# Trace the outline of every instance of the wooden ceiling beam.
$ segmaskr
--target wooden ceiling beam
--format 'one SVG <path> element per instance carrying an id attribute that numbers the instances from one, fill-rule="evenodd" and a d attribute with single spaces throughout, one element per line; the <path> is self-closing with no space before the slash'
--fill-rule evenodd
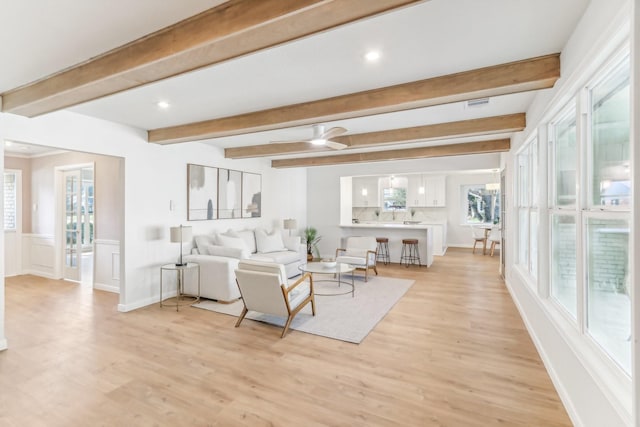
<path id="1" fill-rule="evenodd" d="M 415 159 L 451 156 L 489 153 L 504 152 L 510 150 L 510 139 L 498 139 L 493 140 L 425 147 L 405 149 L 390 150 L 329 156 L 272 160 L 271 164 L 273 168 L 282 168 L 305 167 L 372 162 Z"/>
<path id="2" fill-rule="evenodd" d="M 449 75 L 448 75 L 319 100 L 187 124 L 157 129 L 149 131 L 149 142 L 164 144 L 182 142 L 242 134 L 358 117 L 404 110 L 486 97 L 496 96 L 552 87 L 560 76 L 560 58 L 558 53 Z"/>
<path id="3" fill-rule="evenodd" d="M 526 116 L 524 112 L 515 114 L 428 125 L 335 137 L 331 140 L 348 145 L 347 150 L 357 148 L 421 141 L 438 138 L 447 138 L 467 136 L 473 136 L 522 131 L 526 125 Z M 225 148 L 225 157 L 235 159 L 308 153 L 332 152 L 333 150 L 325 146 L 318 146 L 304 142 L 296 142 L 292 143 L 275 143 L 250 146 Z"/>
<path id="4" fill-rule="evenodd" d="M 311 35 L 342 25 L 408 5 L 425 1 L 424 0 L 230 0 L 218 6 L 72 67 L 24 86 L 1 94 L 4 99 L 2 111 L 31 117 L 68 107 L 184 73 Z"/>

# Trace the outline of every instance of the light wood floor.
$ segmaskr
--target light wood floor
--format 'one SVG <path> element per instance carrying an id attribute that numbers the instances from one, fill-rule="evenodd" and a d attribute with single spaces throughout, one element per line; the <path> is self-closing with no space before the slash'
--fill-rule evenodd
<path id="1" fill-rule="evenodd" d="M 566 426 L 571 424 L 498 272 L 498 257 L 473 255 L 467 250 L 450 250 L 445 257 L 437 257 L 431 269 L 404 268 L 397 265 L 380 267 L 380 274 L 415 279 L 415 284 L 360 346 L 294 331 L 280 340 L 281 329 L 248 320 L 234 329 L 235 317 L 187 307 L 178 312 L 155 305 L 128 313 L 116 312 L 117 296 L 71 283 L 26 276 L 6 279 L 6 322 L 9 350 L 0 353 L 0 426 L 204 426 L 208 425 L 343 426 Z"/>

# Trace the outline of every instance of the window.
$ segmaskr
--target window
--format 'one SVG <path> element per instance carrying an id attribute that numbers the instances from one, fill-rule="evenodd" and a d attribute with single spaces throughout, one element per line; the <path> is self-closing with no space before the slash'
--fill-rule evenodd
<path id="1" fill-rule="evenodd" d="M 550 124 L 549 129 L 551 163 L 550 168 L 549 191 L 552 196 L 549 205 L 551 235 L 550 246 L 550 295 L 570 317 L 577 321 L 577 255 L 578 223 L 577 219 L 578 207 L 577 192 L 578 150 L 576 136 L 577 119 L 576 100 L 575 97 L 557 116 Z"/>
<path id="2" fill-rule="evenodd" d="M 4 173 L 4 230 L 16 230 L 17 226 L 17 217 L 16 219 L 17 211 L 17 174 L 14 172 L 5 172 Z"/>
<path id="3" fill-rule="evenodd" d="M 585 244 L 586 328 L 589 334 L 628 374 L 631 370 L 631 357 L 630 324 L 631 310 L 629 296 L 629 247 L 631 187 L 630 182 L 630 58 L 626 54 L 595 79 L 593 85 L 588 88 L 587 95 L 589 101 L 587 142 L 590 155 L 587 182 L 590 188 L 583 219 Z"/>
<path id="4" fill-rule="evenodd" d="M 629 58 L 627 57 L 602 81 L 598 83 L 589 92 L 591 116 L 591 197 L 589 201 L 591 206 L 616 206 L 620 205 L 628 206 L 630 202 L 630 116 L 629 112 L 630 96 Z"/>
<path id="5" fill-rule="evenodd" d="M 575 99 L 561 114 L 558 120 L 551 124 L 551 137 L 553 142 L 554 152 L 554 169 L 555 175 L 552 181 L 555 185 L 553 194 L 554 198 L 551 204 L 555 206 L 572 206 L 576 204 L 576 178 L 577 166 L 576 131 L 576 118 Z"/>
<path id="6" fill-rule="evenodd" d="M 500 217 L 500 190 L 492 188 L 491 184 L 478 184 L 476 185 L 470 185 L 462 186 L 462 196 L 466 203 L 464 223 L 468 224 L 495 224 L 499 223 Z"/>
<path id="7" fill-rule="evenodd" d="M 629 258 L 630 208 L 631 192 L 630 175 L 630 64 L 628 50 L 601 70 L 549 125 L 550 151 L 549 189 L 550 265 L 550 296 L 575 322 L 579 329 L 595 341 L 608 356 L 627 373 L 631 374 L 631 351 L 630 330 L 631 306 L 629 296 L 630 265 Z M 587 153 L 584 159 L 579 153 Z M 522 221 L 518 227 L 526 227 Z"/>
<path id="8" fill-rule="evenodd" d="M 538 210 L 537 206 L 538 198 L 538 142 L 536 136 L 525 144 L 517 156 L 518 208 L 518 252 L 517 264 L 532 278 L 537 278 L 538 260 Z"/>
<path id="9" fill-rule="evenodd" d="M 551 214 L 551 248 L 550 257 L 551 261 L 550 265 L 551 271 L 551 296 L 575 319 L 577 319 L 577 298 L 576 263 L 577 249 L 576 242 L 577 238 L 576 219 L 574 215 Z"/>

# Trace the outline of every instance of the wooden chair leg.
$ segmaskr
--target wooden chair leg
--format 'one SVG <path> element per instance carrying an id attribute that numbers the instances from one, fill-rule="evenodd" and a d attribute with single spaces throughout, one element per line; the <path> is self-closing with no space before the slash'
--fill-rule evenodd
<path id="1" fill-rule="evenodd" d="M 476 254 L 475 253 L 477 242 L 477 240 L 475 241 L 474 242 L 472 254 Z"/>
<path id="2" fill-rule="evenodd" d="M 235 327 L 238 327 L 242 321 L 245 317 L 248 312 L 248 310 L 245 306 L 238 320 L 235 325 Z"/>
<path id="3" fill-rule="evenodd" d="M 373 267 L 373 269 L 376 275 L 378 275 L 377 268 L 375 264 Z"/>
<path id="4" fill-rule="evenodd" d="M 314 295 L 311 295 L 311 299 L 310 299 L 312 310 L 312 314 L 314 317 L 316 313 L 315 306 L 315 300 Z"/>
<path id="5" fill-rule="evenodd" d="M 365 282 L 369 281 L 368 280 L 368 266 L 369 265 L 365 266 Z"/>
<path id="6" fill-rule="evenodd" d="M 295 314 L 290 314 L 283 329 L 283 331 L 281 337 L 283 339 L 287 332 Z"/>

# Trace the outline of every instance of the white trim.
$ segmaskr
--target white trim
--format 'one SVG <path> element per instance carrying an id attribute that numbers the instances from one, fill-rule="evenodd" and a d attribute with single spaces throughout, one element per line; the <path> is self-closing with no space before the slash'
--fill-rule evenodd
<path id="1" fill-rule="evenodd" d="M 118 312 L 127 312 L 155 304 L 159 304 L 160 300 L 159 293 L 158 295 L 140 300 L 134 303 L 128 304 L 118 304 Z M 176 296 L 177 291 L 175 289 L 167 292 L 163 292 L 164 300 Z"/>
<path id="2" fill-rule="evenodd" d="M 109 245 L 120 246 L 120 242 L 118 240 L 102 239 L 94 239 L 94 244 L 97 245 L 99 244 L 104 245 Z"/>
<path id="3" fill-rule="evenodd" d="M 121 289 L 117 286 L 108 285 L 95 282 L 94 281 L 93 289 L 98 290 L 119 294 Z"/>
<path id="4" fill-rule="evenodd" d="M 505 284 L 510 295 L 536 348 L 554 386 L 565 408 L 570 419 L 575 426 L 584 426 L 585 424 L 581 418 L 578 411 L 575 406 L 571 395 L 564 386 L 564 382 L 560 380 L 554 366 L 546 352 L 528 318 L 525 311 L 521 305 L 519 299 L 515 297 L 510 280 L 505 280 Z M 533 292 L 532 288 L 528 286 L 524 286 L 523 288 Z M 533 300 L 540 301 L 535 294 Z"/>
<path id="5" fill-rule="evenodd" d="M 8 343 L 7 339 L 0 339 L 0 351 L 2 351 L 8 349 Z"/>

